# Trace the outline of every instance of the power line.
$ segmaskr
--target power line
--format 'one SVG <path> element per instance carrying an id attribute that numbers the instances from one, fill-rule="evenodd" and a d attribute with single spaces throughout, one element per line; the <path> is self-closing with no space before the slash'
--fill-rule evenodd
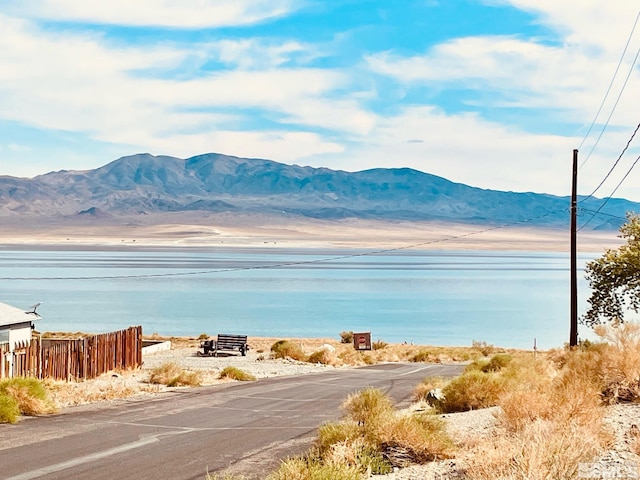
<path id="1" fill-rule="evenodd" d="M 581 149 L 584 143 L 590 134 L 602 110 L 607 99 L 625 56 L 631 40 L 639 19 L 640 19 L 640 10 L 639 10 L 628 38 L 615 70 L 605 94 L 594 118 L 578 148 L 579 151 Z"/>
<path id="2" fill-rule="evenodd" d="M 600 217 L 606 217 L 623 220 L 627 220 L 627 218 L 622 216 L 605 213 L 601 212 L 597 212 L 596 210 L 587 209 L 583 208 L 579 208 L 578 212 L 583 212 L 596 214 Z"/>
<path id="3" fill-rule="evenodd" d="M 600 183 L 598 185 L 591 193 L 582 199 L 577 203 L 582 203 L 590 198 L 601 188 L 604 183 L 608 178 L 616 167 L 623 156 L 626 152 L 639 129 L 640 129 L 640 124 L 639 122 L 634 131 L 629 139 L 626 144 L 624 148 L 616 160 L 611 168 Z"/>
<path id="4" fill-rule="evenodd" d="M 629 175 L 633 169 L 640 160 L 640 156 L 638 156 L 626 173 L 611 193 L 608 197 L 606 197 L 602 203 L 596 211 L 590 218 L 587 222 L 580 227 L 578 231 L 580 231 L 588 225 L 593 219 L 596 215 L 600 213 L 601 209 L 606 205 Z"/>
<path id="5" fill-rule="evenodd" d="M 581 169 L 590 157 L 595 149 L 608 125 L 615 111 L 627 84 L 632 72 L 633 72 L 639 56 L 640 56 L 640 48 L 638 48 L 632 64 L 628 72 L 624 82 L 611 111 L 600 133 L 591 149 L 587 155 L 585 159 L 580 166 Z"/>
<path id="6" fill-rule="evenodd" d="M 284 262 L 265 265 L 254 265 L 250 266 L 186 272 L 128 275 L 98 276 L 58 277 L 0 277 L 0 280 L 41 280 L 45 281 L 58 280 L 107 280 L 122 279 L 155 278 L 189 276 L 257 270 L 275 269 L 288 267 L 323 263 L 359 257 L 371 256 L 421 247 L 469 237 L 529 222 L 546 217 L 561 210 L 556 209 L 537 216 L 501 225 L 491 227 L 458 235 L 402 246 L 356 253 L 319 259 L 293 262 Z"/>

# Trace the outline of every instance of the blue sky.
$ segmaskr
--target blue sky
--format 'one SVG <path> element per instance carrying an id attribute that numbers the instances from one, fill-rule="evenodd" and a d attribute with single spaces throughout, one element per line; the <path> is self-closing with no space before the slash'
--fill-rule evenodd
<path id="1" fill-rule="evenodd" d="M 547 0 L 196 0 L 109 0 L 24 0 L 0 4 L 0 175 L 31 177 L 51 171 L 94 169 L 122 156 L 141 152 L 184 157 L 210 152 L 352 171 L 378 167 L 409 167 L 482 188 L 569 194 L 572 148 L 581 148 L 580 193 L 589 194 L 610 169 L 639 121 L 640 80 L 634 58 L 640 48 L 640 25 L 632 36 L 609 95 L 590 135 L 586 135 L 612 79 L 639 10 L 630 2 Z M 640 153 L 634 144 L 596 196 L 608 196 Z M 615 195 L 640 201 L 640 171 L 633 171 Z M 599 143 L 586 160 L 621 90 L 621 98 Z M 630 72 L 625 90 L 621 85 Z"/>

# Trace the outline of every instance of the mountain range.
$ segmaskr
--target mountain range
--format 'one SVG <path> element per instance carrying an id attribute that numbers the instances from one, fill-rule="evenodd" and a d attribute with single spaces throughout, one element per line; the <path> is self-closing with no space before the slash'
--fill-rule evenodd
<path id="1" fill-rule="evenodd" d="M 539 226 L 566 226 L 569 222 L 570 198 L 540 193 L 520 193 L 481 189 L 408 168 L 379 168 L 353 172 L 284 164 L 268 160 L 240 158 L 221 154 L 211 153 L 184 159 L 146 154 L 126 156 L 94 170 L 52 172 L 29 179 L 0 175 L 0 217 L 90 217 L 96 219 L 151 215 L 167 212 L 216 212 L 296 215 L 301 217 L 327 219 L 358 218 L 416 221 L 432 220 L 479 224 L 523 224 Z M 610 199 L 602 210 L 588 225 L 589 229 L 618 229 L 628 211 L 640 211 L 640 204 L 623 199 Z M 604 201 L 596 198 L 583 198 L 579 200 L 580 223 L 588 220 Z"/>

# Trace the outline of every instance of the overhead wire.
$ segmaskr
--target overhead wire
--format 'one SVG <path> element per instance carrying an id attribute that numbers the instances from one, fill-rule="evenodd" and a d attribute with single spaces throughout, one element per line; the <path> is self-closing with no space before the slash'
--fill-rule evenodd
<path id="1" fill-rule="evenodd" d="M 613 165 L 595 189 L 588 195 L 580 200 L 578 203 L 581 203 L 593 197 L 595 194 L 602 186 L 609 177 L 616 167 L 628 149 L 636 134 L 640 128 L 640 124 L 639 122 L 634 131 L 620 154 L 617 158 Z"/>
<path id="2" fill-rule="evenodd" d="M 618 95 L 614 104 L 593 146 L 585 158 L 580 165 L 581 169 L 590 158 L 608 126 L 620 100 L 630 77 L 635 68 L 638 58 L 640 55 L 640 47 L 639 47 Z M 639 11 L 634 24 L 629 40 L 630 41 L 640 16 L 640 11 Z M 621 62 L 627 47 L 625 46 L 625 49 L 620 61 Z"/>
<path id="3" fill-rule="evenodd" d="M 578 148 L 581 149 L 584 143 L 589 136 L 603 108 L 608 97 L 623 61 L 639 20 L 640 18 L 640 10 L 639 10 L 630 33 L 628 37 L 624 48 L 617 65 L 607 89 L 599 107 L 591 123 Z"/>
<path id="4" fill-rule="evenodd" d="M 629 175 L 636 165 L 640 160 L 640 156 L 638 156 L 626 173 L 614 189 L 609 196 L 604 199 L 604 200 L 588 221 L 583 224 L 578 230 L 578 232 L 585 228 L 602 209 L 606 205 Z"/>
<path id="5" fill-rule="evenodd" d="M 341 255 L 312 260 L 274 263 L 265 265 L 258 265 L 185 272 L 127 275 L 93 276 L 59 277 L 0 277 L 0 280 L 9 281 L 27 280 L 31 281 L 78 280 L 104 280 L 173 277 L 189 276 L 257 270 L 273 269 L 323 263 L 359 257 L 371 256 L 412 249 L 444 242 L 461 239 L 529 222 L 546 217 L 561 210 L 555 209 L 540 215 L 509 223 L 490 227 L 484 229 L 453 236 L 402 246 Z"/>

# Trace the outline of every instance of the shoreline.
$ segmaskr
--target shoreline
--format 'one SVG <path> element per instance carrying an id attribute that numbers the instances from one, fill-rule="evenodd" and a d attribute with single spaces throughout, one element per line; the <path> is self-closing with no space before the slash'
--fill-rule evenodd
<path id="1" fill-rule="evenodd" d="M 204 225 L 200 222 L 184 224 L 175 223 L 155 224 L 101 225 L 86 222 L 30 226 L 5 224 L 0 226 L 0 249 L 41 250 L 119 250 L 132 251 L 145 249 L 158 251 L 180 249 L 201 251 L 208 250 L 268 249 L 280 252 L 287 249 L 316 250 L 370 250 L 383 252 L 387 250 L 455 250 L 478 251 L 536 251 L 569 252 L 570 238 L 568 229 L 458 224 L 431 222 L 396 222 L 373 220 L 330 221 L 310 220 L 288 223 L 272 224 L 264 221 L 251 224 L 244 218 L 233 224 L 226 222 Z M 615 248 L 622 243 L 617 231 L 582 232 L 578 238 L 578 251 L 584 253 L 602 253 L 608 248 Z"/>

